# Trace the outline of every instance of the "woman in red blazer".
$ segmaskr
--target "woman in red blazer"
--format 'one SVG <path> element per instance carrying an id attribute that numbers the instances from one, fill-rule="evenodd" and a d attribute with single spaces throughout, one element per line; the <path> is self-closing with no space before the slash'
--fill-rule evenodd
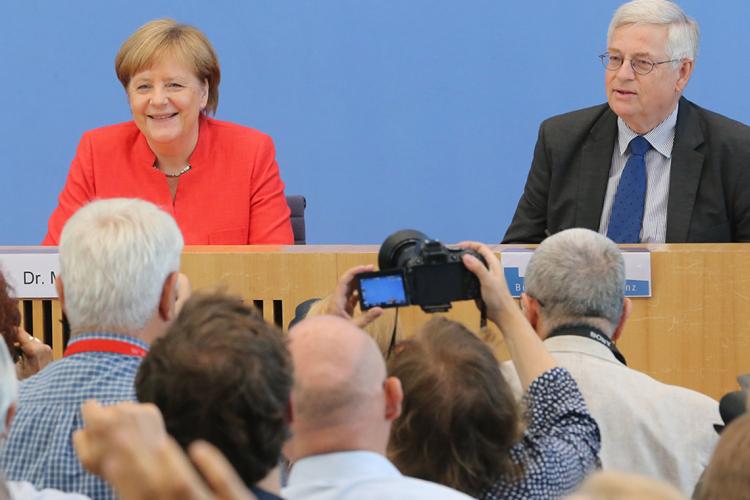
<path id="1" fill-rule="evenodd" d="M 293 244 L 290 216 L 271 138 L 257 130 L 207 117 L 217 109 L 220 71 L 216 54 L 206 37 L 196 28 L 167 20 L 155 20 L 141 27 L 123 44 L 115 60 L 116 73 L 127 93 L 134 121 L 100 128 L 85 133 L 80 142 L 58 205 L 49 220 L 48 232 L 42 244 L 57 245 L 64 223 L 80 207 L 94 198 L 133 197 L 151 201 L 174 216 L 182 232 L 186 244 Z"/>

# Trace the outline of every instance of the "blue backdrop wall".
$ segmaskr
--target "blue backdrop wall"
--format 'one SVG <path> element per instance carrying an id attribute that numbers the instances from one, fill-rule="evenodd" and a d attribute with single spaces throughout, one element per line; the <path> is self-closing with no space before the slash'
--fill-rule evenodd
<path id="1" fill-rule="evenodd" d="M 393 230 L 412 226 L 449 243 L 468 238 L 498 243 L 509 223 L 526 179 L 539 124 L 545 117 L 604 101 L 603 70 L 596 56 L 606 48 L 606 27 L 619 0 L 509 2 L 494 0 L 258 0 L 236 1 L 150 0 L 113 1 L 85 0 L 62 2 L 29 0 L 3 3 L 4 25 L 0 35 L 3 75 L 0 81 L 4 118 L 0 123 L 0 155 L 3 175 L 0 184 L 0 245 L 36 244 L 42 239 L 82 131 L 130 119 L 125 94 L 114 74 L 113 59 L 122 41 L 141 24 L 158 17 L 171 17 L 200 27 L 218 50 L 223 73 L 218 118 L 256 127 L 274 137 L 287 193 L 302 193 L 308 198 L 308 242 L 378 244 Z M 697 68 L 685 95 L 702 106 L 750 123 L 747 95 L 750 72 L 749 2 L 685 0 L 680 5 L 701 24 L 702 40 Z"/>

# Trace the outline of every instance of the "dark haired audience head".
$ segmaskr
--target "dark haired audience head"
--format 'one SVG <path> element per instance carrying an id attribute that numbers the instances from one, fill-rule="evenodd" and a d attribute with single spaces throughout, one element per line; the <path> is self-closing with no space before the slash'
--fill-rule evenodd
<path id="1" fill-rule="evenodd" d="M 136 380 L 136 391 L 139 401 L 155 403 L 162 412 L 168 432 L 185 448 L 196 439 L 203 439 L 213 444 L 223 452 L 248 486 L 252 486 L 267 475 L 278 463 L 282 444 L 287 437 L 288 406 L 292 383 L 291 361 L 281 331 L 266 322 L 250 307 L 235 298 L 218 295 L 197 295 L 188 300 L 165 336 L 154 344 L 140 367 Z"/>
<path id="2" fill-rule="evenodd" d="M 413 339 L 399 343 L 388 362 L 388 374 L 401 380 L 405 396 L 402 416 L 394 422 L 388 449 L 388 456 L 404 474 L 444 484 L 476 497 L 503 476 L 512 477 L 517 471 L 509 456 L 509 450 L 519 438 L 519 414 L 511 389 L 501 375 L 496 358 L 487 345 L 459 323 L 438 317 L 430 320 Z"/>
<path id="3" fill-rule="evenodd" d="M 693 496 L 696 500 L 746 500 L 750 494 L 750 415 L 746 414 L 734 420 L 723 430 L 713 455 L 700 483 Z"/>

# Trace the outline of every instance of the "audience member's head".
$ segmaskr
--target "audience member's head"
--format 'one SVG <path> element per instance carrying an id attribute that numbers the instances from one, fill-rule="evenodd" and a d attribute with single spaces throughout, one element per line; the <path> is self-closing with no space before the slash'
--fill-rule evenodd
<path id="1" fill-rule="evenodd" d="M 174 292 L 183 244 L 183 238 L 173 218 L 149 202 L 136 199 L 108 199 L 93 202 L 79 209 L 67 222 L 62 232 L 60 244 L 60 275 L 56 283 L 72 332 L 105 331 L 128 334 L 142 331 L 154 317 L 164 313 L 161 308 L 173 305 L 174 297 L 164 297 Z"/>
<path id="2" fill-rule="evenodd" d="M 13 293 L 10 285 L 0 270 L 0 330 L 8 350 L 12 357 L 16 357 L 16 350 L 14 346 L 16 339 L 17 329 L 20 324 L 20 313 L 18 307 L 18 301 L 13 297 Z"/>
<path id="3" fill-rule="evenodd" d="M 694 495 L 695 500 L 747 500 L 750 486 L 750 415 L 746 414 L 736 419 L 723 430 L 718 444 L 711 460 Z"/>
<path id="4" fill-rule="evenodd" d="M 388 448 L 388 456 L 404 474 L 446 485 L 475 497 L 503 476 L 512 477 L 517 472 L 510 459 L 509 450 L 519 438 L 519 413 L 511 390 L 500 372 L 497 360 L 487 345 L 461 324 L 444 318 L 436 317 L 427 322 L 414 338 L 398 344 L 388 362 L 388 373 L 401 381 L 404 393 L 403 415 L 394 422 Z"/>
<path id="5" fill-rule="evenodd" d="M 687 500 L 675 487 L 663 482 L 637 475 L 606 471 L 594 474 L 588 479 L 584 483 L 576 493 L 568 497 L 567 500 Z"/>
<path id="6" fill-rule="evenodd" d="M 395 378 L 387 378 L 383 357 L 375 342 L 363 331 L 345 319 L 331 316 L 308 317 L 290 331 L 290 349 L 294 363 L 295 377 L 292 398 L 293 421 L 292 428 L 293 437 L 286 450 L 288 455 L 295 460 L 311 455 L 348 450 L 368 450 L 384 455 L 392 421 L 400 415 L 402 395 L 400 383 Z"/>
<path id="7" fill-rule="evenodd" d="M 195 440 L 202 439 L 214 444 L 230 461 L 248 486 L 253 485 L 266 476 L 278 463 L 282 445 L 287 436 L 289 401 L 292 384 L 292 363 L 281 331 L 263 320 L 254 309 L 243 304 L 240 299 L 218 295 L 197 295 L 188 300 L 164 337 L 155 342 L 142 364 L 136 378 L 136 393 L 140 401 L 154 403 L 162 412 L 168 433 L 185 449 Z"/>
<path id="8" fill-rule="evenodd" d="M 521 299 L 528 320 L 543 337 L 552 329 L 563 324 L 581 323 L 597 327 L 610 337 L 617 338 L 630 310 L 630 301 L 624 297 L 625 287 L 624 261 L 618 247 L 606 237 L 588 229 L 576 228 L 562 231 L 545 239 L 535 251 L 526 269 L 525 282 L 526 289 Z"/>

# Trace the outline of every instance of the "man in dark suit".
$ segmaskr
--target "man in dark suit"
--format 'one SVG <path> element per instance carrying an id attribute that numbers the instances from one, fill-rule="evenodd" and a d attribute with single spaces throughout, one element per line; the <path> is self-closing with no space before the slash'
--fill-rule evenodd
<path id="1" fill-rule="evenodd" d="M 607 52 L 600 57 L 605 67 L 605 84 L 608 103 L 550 118 L 542 123 L 531 169 L 513 220 L 502 242 L 539 243 L 547 236 L 571 227 L 585 227 L 605 234 L 618 243 L 652 242 L 657 243 L 750 241 L 750 127 L 699 107 L 681 96 L 693 71 L 698 42 L 698 25 L 675 4 L 666 0 L 634 0 L 621 6 L 615 13 L 609 27 Z"/>

